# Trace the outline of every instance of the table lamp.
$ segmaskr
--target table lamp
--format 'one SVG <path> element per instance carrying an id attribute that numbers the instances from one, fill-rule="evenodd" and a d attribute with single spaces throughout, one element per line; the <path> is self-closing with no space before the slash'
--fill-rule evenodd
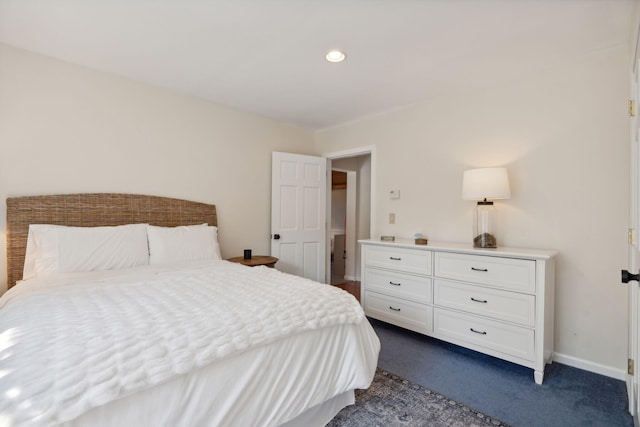
<path id="1" fill-rule="evenodd" d="M 493 168 L 485 168 L 473 169 L 465 171 L 463 175 L 463 181 L 462 198 L 466 200 L 478 200 L 474 214 L 473 229 L 473 246 L 479 248 L 497 248 L 496 227 L 496 216 L 493 201 L 487 199 L 506 199 L 510 198 L 510 190 L 507 169 L 503 167 L 495 167 Z"/>

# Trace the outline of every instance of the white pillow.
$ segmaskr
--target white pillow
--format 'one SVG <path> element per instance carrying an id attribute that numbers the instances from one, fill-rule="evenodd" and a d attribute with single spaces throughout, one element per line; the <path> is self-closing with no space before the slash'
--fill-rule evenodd
<path id="1" fill-rule="evenodd" d="M 30 224 L 28 234 L 25 258 L 23 269 L 23 280 L 35 277 L 39 274 L 54 273 L 57 269 L 57 228 L 64 227 L 62 226 L 43 224 Z"/>
<path id="2" fill-rule="evenodd" d="M 147 231 L 149 247 L 149 263 L 152 265 L 164 265 L 179 264 L 186 261 L 209 260 L 220 260 L 221 258 L 219 246 L 217 238 L 217 227 L 204 224 L 201 225 L 170 227 L 147 226 Z"/>
<path id="3" fill-rule="evenodd" d="M 23 279 L 60 272 L 70 272 L 117 269 L 149 264 L 149 256 L 146 229 L 147 224 L 133 224 L 109 227 L 73 227 L 37 224 L 32 224 L 29 228 L 26 256 L 23 274 Z"/>

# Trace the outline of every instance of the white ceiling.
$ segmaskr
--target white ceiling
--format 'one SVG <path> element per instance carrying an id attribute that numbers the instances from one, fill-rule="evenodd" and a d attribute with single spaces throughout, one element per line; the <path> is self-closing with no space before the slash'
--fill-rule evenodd
<path id="1" fill-rule="evenodd" d="M 414 103 L 455 87 L 461 88 L 507 78 L 563 60 L 628 42 L 635 0 L 153 0 L 0 0 L 0 42 L 168 89 L 310 129 L 321 129 Z M 323 54 L 332 47 L 345 50 L 348 59 L 339 65 L 326 62 Z"/>

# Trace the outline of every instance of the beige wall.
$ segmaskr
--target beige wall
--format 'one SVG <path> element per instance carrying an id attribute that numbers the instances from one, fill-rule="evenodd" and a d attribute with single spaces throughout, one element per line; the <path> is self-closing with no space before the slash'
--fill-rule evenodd
<path id="1" fill-rule="evenodd" d="M 45 57 L 0 44 L 0 200 L 0 230 L 4 233 L 6 222 L 6 207 L 4 201 L 8 196 L 83 192 L 125 192 L 158 195 L 215 203 L 218 207 L 222 257 L 240 256 L 243 248 L 252 248 L 255 253 L 270 253 L 270 176 L 272 151 L 284 151 L 310 155 L 313 148 L 313 133 L 255 116 Z M 6 280 L 5 235 L 0 237 L 0 293 L 5 289 Z"/>
<path id="2" fill-rule="evenodd" d="M 628 92 L 627 49 L 619 48 L 549 67 L 542 71 L 514 80 L 449 94 L 414 106 L 319 132 L 316 136 L 316 152 L 325 153 L 372 145 L 376 146 L 375 235 L 389 234 L 407 238 L 420 231 L 433 241 L 470 242 L 473 202 L 461 200 L 462 171 L 473 167 L 508 166 L 513 198 L 496 203 L 502 226 L 499 241 L 506 246 L 555 249 L 559 251 L 557 266 L 555 349 L 561 361 L 592 364 L 588 368 L 611 370 L 622 376 L 627 356 L 627 312 L 626 289 L 620 284 L 619 271 L 627 264 L 626 237 L 628 210 L 628 122 L 625 109 Z M 387 193 L 394 188 L 401 191 L 401 199 L 390 200 Z M 396 212 L 396 225 L 388 225 L 388 215 Z"/>

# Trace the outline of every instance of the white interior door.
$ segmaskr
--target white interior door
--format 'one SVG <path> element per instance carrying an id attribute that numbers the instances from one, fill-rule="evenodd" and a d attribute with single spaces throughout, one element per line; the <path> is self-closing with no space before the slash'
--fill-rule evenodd
<path id="1" fill-rule="evenodd" d="M 635 235 L 638 228 L 638 190 L 638 168 L 639 162 L 638 156 L 639 152 L 638 148 L 636 119 L 632 117 L 631 123 L 630 148 L 630 218 L 629 222 L 630 232 L 628 251 L 628 265 L 630 273 L 637 274 L 640 260 L 637 239 Z M 638 360 L 639 349 L 638 326 L 638 299 L 639 295 L 637 282 L 631 281 L 628 286 L 628 298 L 629 304 L 628 311 L 629 317 L 628 336 L 629 360 L 634 361 Z M 627 380 L 627 387 L 630 413 L 636 418 L 638 414 L 638 394 L 640 391 L 640 384 L 638 372 L 628 373 Z"/>
<path id="2" fill-rule="evenodd" d="M 327 159 L 318 157 L 278 152 L 272 152 L 272 202 L 271 225 L 271 255 L 280 259 L 276 266 L 279 270 L 325 283 L 326 249 L 326 215 Z"/>
<path id="3" fill-rule="evenodd" d="M 633 274 L 638 274 L 640 266 L 640 252 L 638 240 L 636 236 L 640 219 L 639 203 L 640 199 L 640 172 L 640 151 L 638 147 L 638 141 L 640 121 L 637 116 L 637 112 L 630 111 L 630 147 L 629 151 L 630 159 L 630 209 L 629 222 L 630 234 L 628 250 L 628 269 Z M 635 424 L 638 425 L 640 385 L 640 368 L 638 358 L 640 354 L 640 329 L 639 320 L 640 294 L 637 281 L 631 281 L 628 286 L 629 316 L 628 339 L 629 351 L 628 359 L 634 363 L 633 373 L 629 372 L 627 376 L 627 385 L 629 409 L 635 420 Z M 638 59 L 638 49 L 635 48 L 636 56 L 631 60 L 630 87 L 630 100 L 632 104 L 629 109 L 634 110 L 637 105 L 638 93 L 640 86 L 640 76 Z"/>

